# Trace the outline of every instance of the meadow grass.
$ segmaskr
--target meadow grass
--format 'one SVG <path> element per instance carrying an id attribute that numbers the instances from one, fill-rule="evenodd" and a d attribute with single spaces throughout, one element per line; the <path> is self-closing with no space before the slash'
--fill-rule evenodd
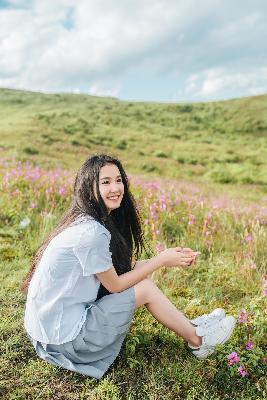
<path id="1" fill-rule="evenodd" d="M 67 168 L 77 168 L 82 160 L 91 152 L 113 152 L 126 164 L 128 170 L 136 174 L 148 174 L 155 176 L 177 177 L 197 181 L 204 181 L 233 184 L 256 184 L 266 193 L 267 183 L 267 95 L 211 103 L 177 104 L 142 103 L 122 101 L 112 98 L 105 98 L 82 95 L 60 94 L 44 94 L 4 89 L 0 89 L 0 109 L 1 131 L 0 147 L 5 154 L 23 160 L 30 159 L 37 164 L 50 167 L 60 165 Z"/>
<path id="2" fill-rule="evenodd" d="M 165 247 L 176 245 L 188 246 L 200 251 L 201 256 L 196 267 L 187 269 L 164 268 L 154 273 L 153 279 L 172 301 L 191 318 L 221 306 L 236 317 L 242 316 L 230 341 L 207 360 L 201 361 L 195 359 L 188 351 L 183 341 L 158 323 L 143 308 L 137 311 L 120 355 L 103 379 L 99 381 L 52 366 L 37 358 L 23 327 L 23 318 L 25 299 L 19 289 L 19 285 L 29 266 L 30 260 L 40 242 L 56 223 L 70 202 L 73 172 L 57 169 L 47 169 L 18 161 L 1 159 L 2 190 L 0 219 L 2 227 L 0 231 L 1 279 L 1 359 L 0 368 L 1 382 L 0 391 L 2 399 L 214 399 L 264 399 L 267 393 L 265 376 L 267 367 L 266 340 L 266 297 L 263 292 L 264 276 L 266 269 L 266 239 L 267 209 L 264 205 L 234 200 L 224 194 L 212 193 L 212 186 L 204 189 L 193 183 L 159 178 L 153 180 L 130 175 L 130 184 L 142 213 L 144 231 L 149 245 L 149 257 Z M 240 361 L 229 367 L 227 356 L 235 351 L 240 357 Z M 242 365 L 248 375 L 242 377 L 237 368 Z M 246 344 L 252 341 L 252 349 L 246 350 Z"/>
<path id="3" fill-rule="evenodd" d="M 267 95 L 223 102 L 191 105 L 122 102 L 112 98 L 106 99 L 80 95 L 56 94 L 52 95 L 0 89 L 1 163 L 0 233 L 1 281 L 0 296 L 1 306 L 0 336 L 1 340 L 0 395 L 2 399 L 88 399 L 92 400 L 119 399 L 188 399 L 263 399 L 267 397 L 266 377 L 267 361 L 267 306 L 264 291 L 266 268 L 266 229 L 267 223 L 266 190 L 267 116 L 266 109 Z M 19 289 L 19 285 L 29 266 L 31 258 L 44 237 L 55 225 L 70 202 L 71 190 L 75 171 L 84 159 L 95 152 L 108 152 L 116 155 L 123 161 L 130 178 L 130 184 L 142 213 L 144 230 L 150 249 L 143 257 L 151 256 L 165 247 L 176 245 L 187 246 L 200 251 L 201 255 L 197 265 L 191 269 L 164 268 L 154 273 L 153 278 L 170 299 L 190 318 L 220 306 L 240 320 L 230 341 L 205 361 L 196 360 L 187 350 L 184 342 L 158 323 L 143 308 L 137 311 L 119 358 L 100 382 L 50 365 L 37 358 L 23 327 L 25 299 Z M 226 356 L 236 351 L 241 360 L 231 365 Z M 237 369 L 243 367 L 248 374 L 243 377 Z M 248 342 L 252 342 L 252 348 L 246 349 Z"/>

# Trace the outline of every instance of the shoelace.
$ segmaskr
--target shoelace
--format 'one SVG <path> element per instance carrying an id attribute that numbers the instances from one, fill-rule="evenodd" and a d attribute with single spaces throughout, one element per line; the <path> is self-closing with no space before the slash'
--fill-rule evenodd
<path id="1" fill-rule="evenodd" d="M 210 317 L 208 316 L 204 321 L 200 323 L 201 327 L 202 325 L 209 326 L 213 324 L 219 320 L 215 317 Z"/>
<path id="2" fill-rule="evenodd" d="M 220 325 L 220 321 L 216 320 L 209 320 L 202 324 L 196 327 L 196 334 L 199 336 L 203 337 L 208 335 L 209 336 L 216 332 Z"/>
<path id="3" fill-rule="evenodd" d="M 212 316 L 207 314 L 205 314 L 200 317 L 196 318 L 190 321 L 194 324 L 201 325 L 209 322 L 210 321 L 214 321 L 218 320 L 217 316 L 213 315 Z M 198 320 L 198 322 L 193 322 L 196 320 Z"/>

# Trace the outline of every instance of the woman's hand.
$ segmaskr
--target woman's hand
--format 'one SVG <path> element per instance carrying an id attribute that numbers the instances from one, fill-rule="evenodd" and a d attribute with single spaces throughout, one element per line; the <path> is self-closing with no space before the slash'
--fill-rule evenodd
<path id="1" fill-rule="evenodd" d="M 189 267 L 200 253 L 187 248 L 176 247 L 167 249 L 148 260 L 144 260 L 142 267 L 134 268 L 130 271 L 122 274 L 119 277 L 116 270 L 113 266 L 106 271 L 96 274 L 98 279 L 107 290 L 112 293 L 120 292 L 128 288 L 133 286 L 144 279 L 145 279 L 151 274 L 163 266 L 176 266 Z"/>
<path id="2" fill-rule="evenodd" d="M 174 248 L 170 248 L 165 250 L 161 252 L 158 256 L 161 260 L 162 264 L 169 267 L 178 266 L 186 267 L 190 266 L 195 263 L 196 258 L 200 253 L 201 252 L 196 252 L 189 248 L 185 248 L 178 247 Z"/>

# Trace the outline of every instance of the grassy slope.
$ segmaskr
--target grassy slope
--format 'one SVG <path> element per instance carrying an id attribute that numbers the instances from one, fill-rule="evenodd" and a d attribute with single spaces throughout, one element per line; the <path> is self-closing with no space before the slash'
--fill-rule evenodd
<path id="1" fill-rule="evenodd" d="M 0 128 L 1 137 L 0 144 L 6 155 L 14 155 L 20 159 L 31 159 L 42 165 L 61 165 L 65 167 L 77 168 L 82 160 L 93 152 L 106 152 L 115 154 L 126 163 L 127 168 L 130 172 L 183 178 L 193 180 L 225 183 L 258 184 L 266 191 L 267 181 L 267 95 L 213 103 L 188 105 L 126 102 L 110 98 L 101 98 L 83 95 L 59 94 L 44 94 L 4 89 L 0 89 Z"/>

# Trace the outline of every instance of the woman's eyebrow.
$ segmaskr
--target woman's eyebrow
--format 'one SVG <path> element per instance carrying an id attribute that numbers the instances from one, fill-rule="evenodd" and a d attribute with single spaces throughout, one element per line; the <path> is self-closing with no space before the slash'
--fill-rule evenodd
<path id="1" fill-rule="evenodd" d="M 100 180 L 108 179 L 112 179 L 112 177 L 102 177 L 104 178 L 100 178 Z M 119 175 L 115 178 L 121 178 L 121 175 Z"/>

